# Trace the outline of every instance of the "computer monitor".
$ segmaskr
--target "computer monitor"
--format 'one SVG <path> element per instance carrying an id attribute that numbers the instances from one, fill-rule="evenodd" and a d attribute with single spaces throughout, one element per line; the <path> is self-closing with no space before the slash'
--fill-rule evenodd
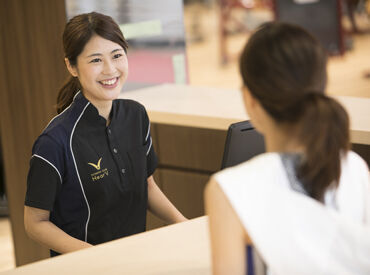
<path id="1" fill-rule="evenodd" d="M 223 159 L 221 169 L 233 166 L 248 160 L 257 155 L 265 152 L 265 145 L 263 136 L 256 131 L 249 120 L 232 124 L 229 126 L 226 140 L 225 145 Z"/>

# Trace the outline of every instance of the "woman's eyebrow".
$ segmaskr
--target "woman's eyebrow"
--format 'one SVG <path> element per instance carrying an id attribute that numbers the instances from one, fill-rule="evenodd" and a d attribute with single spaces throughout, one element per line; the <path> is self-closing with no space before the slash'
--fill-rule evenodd
<path id="1" fill-rule="evenodd" d="M 94 53 L 92 54 L 87 56 L 86 58 L 89 58 L 95 56 L 102 56 L 102 54 L 100 53 Z M 113 50 L 112 49 L 111 54 L 119 51 L 121 51 L 124 49 L 120 49 L 118 48 Z"/>
<path id="2" fill-rule="evenodd" d="M 115 50 L 111 51 L 111 54 L 117 52 L 118 51 L 122 51 L 124 49 L 116 48 L 118 49 L 113 49 Z"/>
<path id="3" fill-rule="evenodd" d="M 87 58 L 95 56 L 101 56 L 103 55 L 99 53 L 96 53 L 92 54 L 86 57 Z"/>

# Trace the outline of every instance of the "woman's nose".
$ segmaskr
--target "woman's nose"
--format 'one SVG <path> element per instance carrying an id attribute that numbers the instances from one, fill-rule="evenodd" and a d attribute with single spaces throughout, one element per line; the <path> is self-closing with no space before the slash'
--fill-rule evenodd
<path id="1" fill-rule="evenodd" d="M 111 74 L 115 72 L 116 70 L 116 69 L 113 62 L 109 60 L 105 62 L 104 61 L 103 73 L 106 74 Z"/>

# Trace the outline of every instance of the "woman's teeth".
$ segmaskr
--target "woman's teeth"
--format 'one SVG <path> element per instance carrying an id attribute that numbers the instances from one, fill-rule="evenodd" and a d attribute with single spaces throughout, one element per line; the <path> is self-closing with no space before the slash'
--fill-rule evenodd
<path id="1" fill-rule="evenodd" d="M 104 80 L 100 82 L 104 85 L 111 85 L 115 84 L 115 83 L 117 80 L 117 78 L 116 78 L 109 80 Z"/>

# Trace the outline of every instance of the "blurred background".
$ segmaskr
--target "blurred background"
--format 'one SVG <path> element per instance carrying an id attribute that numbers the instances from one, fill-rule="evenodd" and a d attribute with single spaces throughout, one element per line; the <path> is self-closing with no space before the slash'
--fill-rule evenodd
<path id="1" fill-rule="evenodd" d="M 219 1 L 205 0 L 201 1 L 187 0 L 185 6 L 184 19 L 185 23 L 189 77 L 190 83 L 194 85 L 209 86 L 239 89 L 241 84 L 238 72 L 238 56 L 250 33 L 257 26 L 263 22 L 273 20 L 276 14 L 272 5 L 273 1 Z M 311 21 L 300 21 L 308 30 L 311 25 L 315 31 L 330 26 L 330 21 L 335 22 L 337 16 L 342 25 L 340 30 L 342 39 L 335 38 L 335 32 L 338 31 L 338 26 L 319 33 L 320 38 L 331 37 L 337 46 L 327 47 L 331 55 L 328 68 L 329 77 L 328 94 L 366 97 L 370 97 L 370 10 L 369 1 L 341 1 L 341 13 L 335 10 L 335 1 L 328 0 L 315 2 L 327 2 L 327 7 L 319 7 L 310 14 L 305 12 Z M 222 8 L 227 15 L 223 15 L 220 9 L 220 3 L 224 3 Z M 279 1 L 290 3 L 295 1 Z M 289 16 L 287 13 L 280 16 Z M 227 17 L 222 21 L 222 16 Z"/>
<path id="2" fill-rule="evenodd" d="M 129 55 L 130 69 L 130 76 L 124 90 L 127 91 L 168 82 L 231 89 L 240 89 L 241 85 L 238 69 L 238 56 L 252 31 L 262 23 L 273 20 L 287 21 L 299 24 L 313 32 L 323 44 L 330 56 L 328 69 L 329 81 L 327 90 L 329 94 L 362 97 L 370 97 L 370 1 L 364 0 L 279 0 L 186 0 L 182 1 L 164 0 L 153 1 L 149 0 L 110 0 L 104 1 L 82 0 L 65 0 L 67 20 L 79 13 L 94 10 L 111 15 L 120 25 L 130 45 Z M 4 181 L 3 162 L 0 158 L 0 271 L 15 268 L 15 261 L 8 206 Z"/>

